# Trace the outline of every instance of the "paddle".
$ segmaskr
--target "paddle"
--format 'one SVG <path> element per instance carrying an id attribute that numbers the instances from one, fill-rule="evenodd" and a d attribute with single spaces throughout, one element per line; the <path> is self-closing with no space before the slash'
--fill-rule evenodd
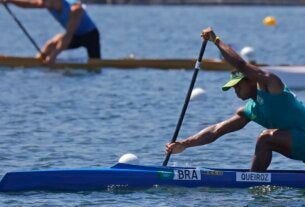
<path id="1" fill-rule="evenodd" d="M 185 113 L 187 109 L 191 94 L 194 87 L 194 86 L 200 66 L 205 49 L 207 44 L 207 40 L 204 40 L 202 44 L 199 56 L 196 62 L 192 79 L 187 93 L 183 107 L 177 124 L 176 127 L 174 134 L 171 140 L 171 144 L 175 142 L 177 138 L 183 121 Z M 167 164 L 170 158 L 171 154 L 171 152 L 169 152 L 166 156 L 166 157 L 163 163 L 163 166 L 167 166 Z"/>
<path id="2" fill-rule="evenodd" d="M 15 21 L 25 34 L 34 46 L 38 52 L 42 55 L 43 54 L 40 49 L 36 42 L 34 40 L 30 35 L 22 24 L 14 14 L 8 6 L 7 3 L 3 3 L 4 6 L 7 11 Z"/>

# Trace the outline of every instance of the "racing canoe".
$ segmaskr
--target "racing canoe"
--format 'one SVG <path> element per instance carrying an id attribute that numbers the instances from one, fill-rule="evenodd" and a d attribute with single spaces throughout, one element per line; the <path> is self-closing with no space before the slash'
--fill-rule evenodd
<path id="1" fill-rule="evenodd" d="M 133 69 L 140 68 L 149 68 L 164 69 L 164 70 L 171 69 L 193 69 L 194 65 L 196 61 L 195 59 L 101 59 L 92 59 L 87 62 L 82 62 L 70 60 L 58 60 L 55 64 L 49 65 L 43 64 L 39 59 L 28 57 L 22 57 L 6 56 L 0 55 L 0 67 L 19 68 L 44 68 L 67 69 L 83 69 L 91 71 L 100 71 L 100 69 L 105 68 Z M 289 87 L 294 88 L 305 88 L 305 66 L 294 66 L 290 65 L 274 66 L 268 66 L 265 64 L 258 64 L 259 66 L 274 73 L 280 77 Z M 229 64 L 225 62 L 220 60 L 210 59 L 203 59 L 201 67 L 203 70 L 216 71 L 224 71 L 233 69 Z"/>
<path id="2" fill-rule="evenodd" d="M 77 69 L 98 70 L 102 68 L 119 68 L 123 69 L 138 68 L 147 68 L 170 69 L 193 69 L 194 65 L 196 61 L 195 59 L 89 59 L 91 60 L 81 62 L 76 60 L 59 60 L 55 63 L 50 65 L 43 64 L 41 60 L 36 58 L 28 57 L 24 57 L 8 56 L 0 55 L 0 66 L 4 67 L 8 67 L 15 68 L 15 67 L 30 68 L 45 67 L 49 68 L 64 69 L 68 68 L 71 69 Z M 229 70 L 233 68 L 227 63 L 219 60 L 209 59 L 205 59 L 202 64 L 202 68 L 206 70 Z"/>
<path id="3" fill-rule="evenodd" d="M 169 167 L 147 166 L 119 163 L 110 168 L 102 168 L 49 170 L 44 170 L 21 172 L 10 172 L 4 175 L 0 183 L 0 192 L 7 192 L 30 191 L 87 191 L 106 190 L 110 188 L 147 188 L 155 186 L 182 187 L 206 187 L 229 188 L 245 188 L 264 185 L 279 186 L 299 188 L 305 188 L 305 171 L 272 170 L 261 173 L 249 172 L 249 170 L 229 169 L 196 168 L 182 167 Z"/>

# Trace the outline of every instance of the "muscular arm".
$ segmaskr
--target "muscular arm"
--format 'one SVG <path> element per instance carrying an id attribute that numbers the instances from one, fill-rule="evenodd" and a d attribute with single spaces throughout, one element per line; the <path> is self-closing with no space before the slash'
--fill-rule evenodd
<path id="1" fill-rule="evenodd" d="M 284 85 L 280 79 L 280 78 L 273 74 L 260 68 L 245 61 L 230 47 L 222 41 L 218 40 L 215 44 L 219 49 L 226 61 L 232 65 L 234 67 L 241 72 L 248 78 L 258 83 L 258 88 L 267 92 L 277 94 L 275 93 L 280 93 L 284 90 Z"/>
<path id="2" fill-rule="evenodd" d="M 71 41 L 77 28 L 79 25 L 82 13 L 83 13 L 83 9 L 82 8 L 81 3 L 76 3 L 71 6 L 71 11 L 69 17 L 69 19 L 67 25 L 66 32 L 62 34 L 62 40 L 58 45 L 57 43 L 56 50 L 50 55 L 55 57 L 59 52 L 67 48 Z"/>
<path id="3" fill-rule="evenodd" d="M 71 12 L 69 18 L 69 19 L 66 30 L 66 35 L 69 39 L 73 39 L 72 38 L 76 30 L 80 23 L 81 17 L 83 13 L 83 9 L 82 8 L 81 3 L 76 3 L 71 6 Z"/>
<path id="4" fill-rule="evenodd" d="M 198 133 L 190 137 L 183 141 L 181 141 L 181 143 L 185 148 L 208 144 L 215 141 L 216 140 L 223 135 L 243 128 L 250 120 L 247 119 L 243 114 L 243 108 L 240 108 L 234 116 L 233 116 L 229 119 L 219 123 L 211 126 L 204 129 Z"/>
<path id="5" fill-rule="evenodd" d="M 19 7 L 26 8 L 43 8 L 45 7 L 43 1 L 44 0 L 2 0 L 2 2 L 6 3 L 10 3 L 14 4 Z"/>

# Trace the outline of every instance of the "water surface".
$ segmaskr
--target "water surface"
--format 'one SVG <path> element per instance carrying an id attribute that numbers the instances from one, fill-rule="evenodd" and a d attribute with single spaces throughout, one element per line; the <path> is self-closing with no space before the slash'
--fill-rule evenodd
<path id="1" fill-rule="evenodd" d="M 164 147 L 173 134 L 190 80 L 192 75 L 192 71 L 167 71 L 147 69 L 137 70 L 122 70 L 104 69 L 100 74 L 86 73 L 70 73 L 40 69 L 16 70 L 1 67 L 0 76 L 0 89 L 1 93 L 0 106 L 0 174 L 10 171 L 55 168 L 106 167 L 111 166 L 125 153 L 136 153 L 142 164 L 161 165 L 165 156 Z M 196 58 L 200 47 L 200 30 L 208 26 L 213 26 L 222 39 L 231 44 L 238 50 L 245 46 L 255 47 L 258 62 L 274 64 L 286 63 L 295 64 L 305 64 L 304 48 L 305 44 L 303 40 L 305 28 L 302 22 L 305 12 L 303 7 L 170 7 L 116 6 L 90 5 L 86 8 L 101 30 L 103 57 L 108 58 L 121 58 L 133 53 L 136 57 L 175 58 Z M 63 193 L 32 192 L 13 194 L 0 194 L 0 206 L 194 206 L 300 206 L 304 204 L 304 190 L 281 188 L 226 189 L 197 188 L 195 189 L 159 187 L 145 190 L 139 190 Z M 263 128 L 251 122 L 245 129 L 225 136 L 211 145 L 188 149 L 184 153 L 172 156 L 169 165 L 233 168 L 249 168 L 253 153 L 256 138 Z M 243 102 L 235 98 L 233 90 L 223 94 L 219 88 L 227 79 L 228 74 L 224 72 L 208 72 L 200 71 L 196 85 L 205 89 L 207 93 L 190 103 L 180 135 L 180 139 L 186 137 L 209 125 L 230 117 Z M 0 28 L 5 28 L 0 34 L 0 53 L 21 56 L 35 56 L 35 50 L 7 13 L 1 8 Z M 40 45 L 59 31 L 63 31 L 47 12 L 42 10 L 23 10 L 13 7 L 14 11 Z M 304 163 L 287 159 L 275 153 L 270 169 L 304 169 Z M 266 28 L 261 23 L 262 18 L 268 15 L 275 15 L 280 25 L 275 28 Z M 85 50 L 81 49 L 69 53 L 65 51 L 60 58 L 86 58 Z M 209 44 L 204 57 L 218 57 L 218 52 L 213 45 Z M 301 100 L 305 100 L 305 90 L 295 91 Z"/>

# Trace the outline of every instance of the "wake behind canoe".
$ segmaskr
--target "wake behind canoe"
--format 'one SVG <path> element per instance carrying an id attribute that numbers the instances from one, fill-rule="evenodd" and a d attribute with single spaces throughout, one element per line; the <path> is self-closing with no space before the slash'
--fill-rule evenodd
<path id="1" fill-rule="evenodd" d="M 48 170 L 21 172 L 11 172 L 6 174 L 0 182 L 0 192 L 7 192 L 30 191 L 87 191 L 104 190 L 110 187 L 129 188 L 147 188 L 155 186 L 192 187 L 206 187 L 229 188 L 245 188 L 257 186 L 267 185 L 300 188 L 305 188 L 305 171 L 269 171 L 262 173 L 249 172 L 248 170 L 224 169 L 210 169 L 206 168 L 202 169 L 196 168 L 147 166 L 124 164 L 120 163 L 110 168 L 80 169 Z"/>

